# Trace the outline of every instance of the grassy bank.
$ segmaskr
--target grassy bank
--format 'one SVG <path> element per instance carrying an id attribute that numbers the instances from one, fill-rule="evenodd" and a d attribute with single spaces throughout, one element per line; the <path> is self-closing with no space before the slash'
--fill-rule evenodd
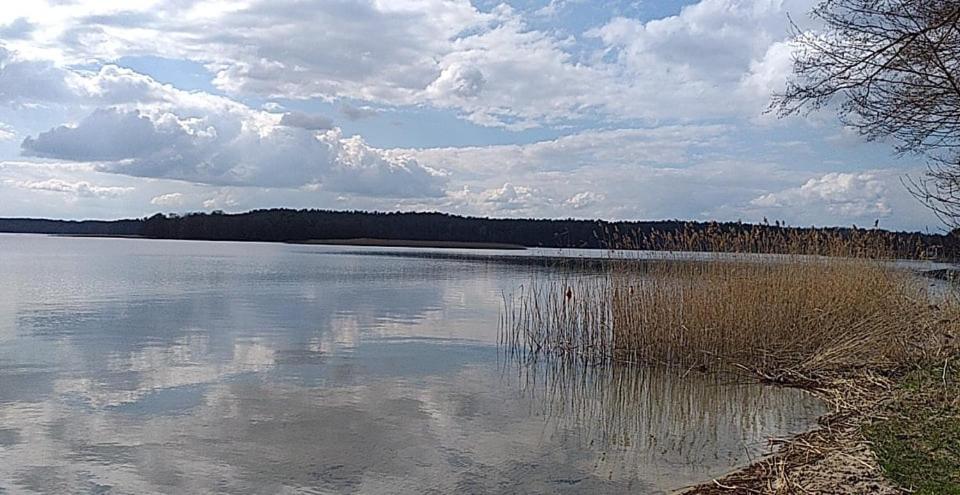
<path id="1" fill-rule="evenodd" d="M 910 382 L 907 373 L 924 363 L 943 362 L 956 355 L 956 340 L 960 333 L 960 305 L 955 292 L 934 286 L 891 260 L 893 251 L 882 237 L 847 238 L 814 236 L 773 239 L 741 237 L 729 238 L 720 232 L 712 237 L 671 237 L 662 241 L 670 250 L 657 259 L 641 262 L 624 258 L 589 276 L 575 269 L 532 282 L 519 294 L 508 298 L 502 333 L 503 343 L 519 355 L 546 356 L 597 365 L 619 362 L 674 367 L 682 373 L 743 370 L 770 382 L 808 388 L 824 398 L 834 411 L 822 420 L 822 428 L 784 443 L 778 454 L 725 479 L 695 489 L 696 493 L 896 493 L 880 466 L 901 486 L 923 486 L 914 480 L 944 447 L 938 443 L 928 451 L 904 441 L 896 422 L 883 422 L 885 405 Z M 906 417 L 901 426 L 921 424 L 908 415 L 922 412 L 922 407 L 899 409 Z M 956 458 L 946 457 L 942 469 L 956 473 Z M 751 248 L 778 255 L 728 254 Z"/>
<path id="2" fill-rule="evenodd" d="M 864 427 L 865 436 L 873 445 L 880 464 L 890 479 L 913 493 L 925 495 L 944 494 L 960 494 L 960 362 L 947 360 L 942 363 L 931 363 L 906 373 L 892 392 L 890 401 L 881 408 L 877 417 Z"/>
<path id="3" fill-rule="evenodd" d="M 820 419 L 818 429 L 778 441 L 779 449 L 773 454 L 741 470 L 684 491 L 684 495 L 774 494 L 887 495 L 910 493 L 933 495 L 960 493 L 960 411 L 958 400 L 960 376 L 952 364 L 946 368 L 942 362 L 919 364 L 915 367 L 881 374 L 867 369 L 836 379 L 813 391 L 831 406 L 832 412 Z"/>

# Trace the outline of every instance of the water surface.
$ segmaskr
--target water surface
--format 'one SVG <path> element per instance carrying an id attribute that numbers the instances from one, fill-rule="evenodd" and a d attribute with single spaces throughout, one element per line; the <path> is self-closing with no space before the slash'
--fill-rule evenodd
<path id="1" fill-rule="evenodd" d="M 410 256 L 402 249 L 0 235 L 0 493 L 510 493 L 543 492 L 662 493 L 722 474 L 764 453 L 768 439 L 811 427 L 823 405 L 804 393 L 691 374 L 681 379 L 673 372 L 571 369 L 545 364 L 525 368 L 503 358 L 497 347 L 497 327 L 503 293 L 514 291 L 544 266 L 499 262 L 489 256 L 466 258 Z"/>

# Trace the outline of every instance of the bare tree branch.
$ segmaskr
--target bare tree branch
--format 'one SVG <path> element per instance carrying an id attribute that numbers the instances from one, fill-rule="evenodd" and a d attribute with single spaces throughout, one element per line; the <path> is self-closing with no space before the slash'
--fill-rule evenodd
<path id="1" fill-rule="evenodd" d="M 836 107 L 841 122 L 856 129 L 868 140 L 893 139 L 897 153 L 923 155 L 929 159 L 927 172 L 920 178 L 907 178 L 903 184 L 951 228 L 960 228 L 960 0 L 825 0 L 810 13 L 825 26 L 819 32 L 804 32 L 793 23 L 795 50 L 793 76 L 783 93 L 775 95 L 770 108 L 781 116 L 822 109 L 838 100 Z"/>

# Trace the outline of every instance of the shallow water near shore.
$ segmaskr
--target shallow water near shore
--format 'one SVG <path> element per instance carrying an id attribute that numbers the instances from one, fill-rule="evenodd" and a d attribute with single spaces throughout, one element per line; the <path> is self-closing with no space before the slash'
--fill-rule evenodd
<path id="1" fill-rule="evenodd" d="M 496 251 L 458 258 L 447 251 L 438 257 L 385 254 L 382 248 L 0 235 L 0 492 L 183 493 L 509 493 L 544 492 L 663 493 L 718 476 L 765 453 L 768 439 L 808 429 L 824 411 L 821 403 L 804 392 L 740 382 L 723 377 L 656 370 L 576 368 L 551 363 L 517 364 L 496 347 L 502 297 L 549 268 L 540 263 L 498 263 Z"/>

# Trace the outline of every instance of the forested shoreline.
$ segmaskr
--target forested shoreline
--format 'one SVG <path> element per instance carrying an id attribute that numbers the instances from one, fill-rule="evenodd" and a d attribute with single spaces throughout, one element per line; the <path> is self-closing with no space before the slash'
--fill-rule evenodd
<path id="1" fill-rule="evenodd" d="M 730 233 L 762 232 L 766 235 L 783 235 L 814 230 L 834 235 L 851 236 L 873 233 L 884 236 L 907 256 L 918 249 L 933 257 L 955 259 L 960 258 L 960 233 L 930 234 L 915 232 L 891 232 L 858 228 L 811 228 L 789 227 L 778 224 L 751 224 L 736 222 L 695 222 L 675 220 L 620 222 L 568 219 L 517 219 L 469 217 L 433 212 L 380 212 L 278 209 L 265 209 L 233 214 L 219 212 L 157 215 L 145 218 L 110 221 L 75 221 L 23 218 L 0 218 L 0 232 L 103 236 L 134 236 L 159 239 L 281 242 L 298 242 L 316 240 L 376 239 L 414 241 L 448 241 L 478 243 L 512 244 L 529 247 L 596 248 L 622 247 L 622 240 L 627 236 L 631 248 L 656 249 L 660 247 L 649 240 L 653 234 L 688 233 L 715 231 Z"/>

